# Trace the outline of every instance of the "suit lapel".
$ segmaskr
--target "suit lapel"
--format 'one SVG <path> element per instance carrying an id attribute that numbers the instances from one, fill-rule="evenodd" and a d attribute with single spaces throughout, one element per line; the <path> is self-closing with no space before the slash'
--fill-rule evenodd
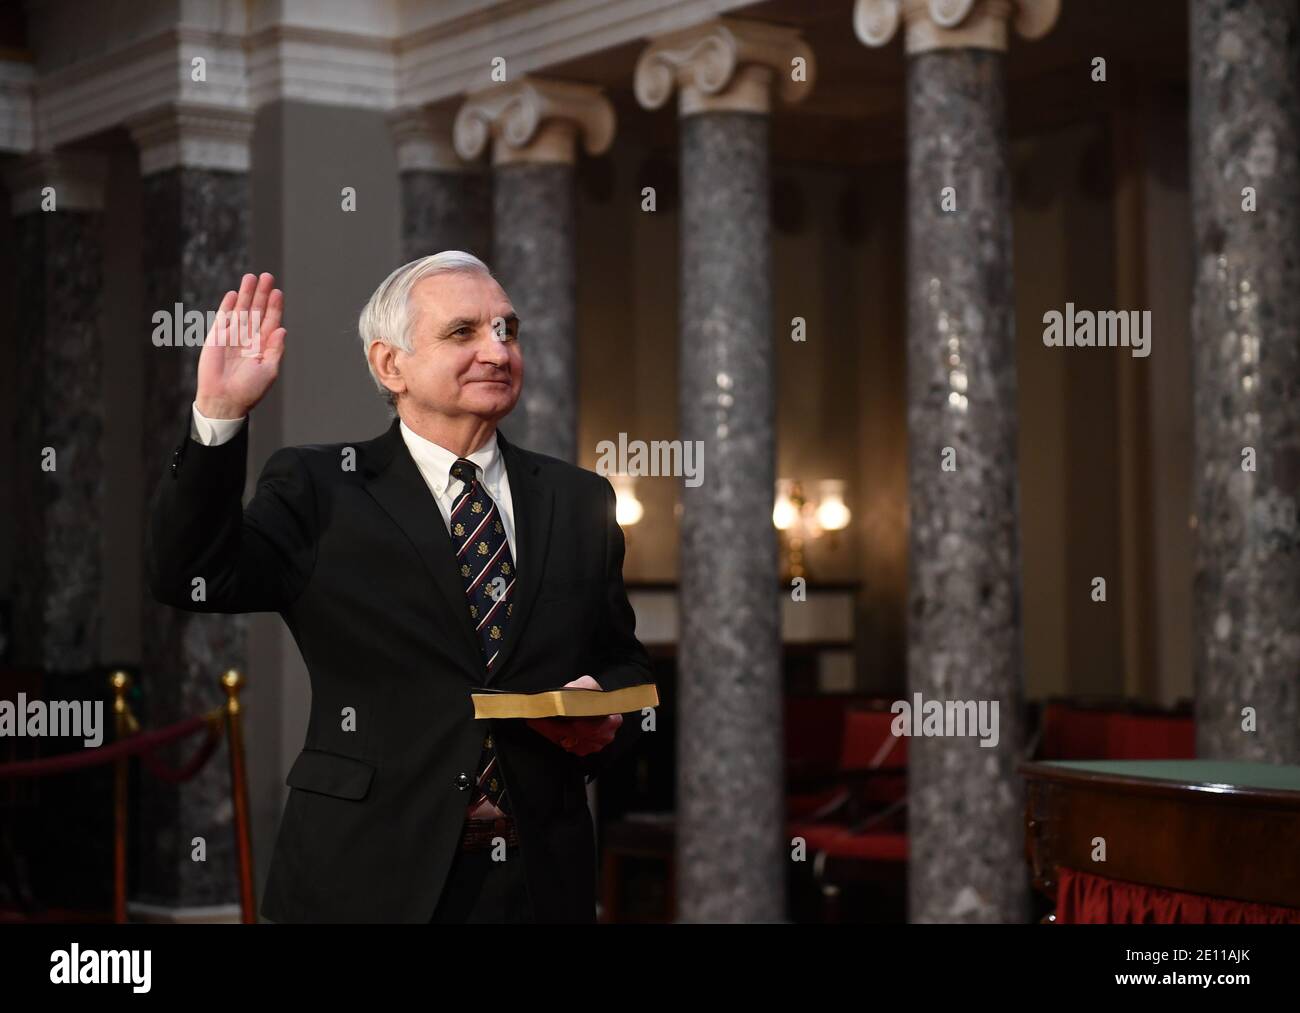
<path id="1" fill-rule="evenodd" d="M 387 433 L 373 441 L 374 449 L 369 461 L 363 458 L 363 465 L 367 468 L 366 487 L 371 496 L 382 506 L 408 538 L 431 574 L 458 631 L 458 640 L 469 671 L 482 673 L 483 667 L 481 649 L 467 608 L 465 592 L 458 573 L 450 538 L 442 519 L 439 507 L 412 458 L 400 433 L 400 420 L 395 419 Z"/>
<path id="2" fill-rule="evenodd" d="M 549 545 L 554 495 L 553 490 L 541 480 L 540 467 L 532 457 L 509 442 L 498 428 L 497 435 L 499 448 L 504 457 L 510 488 L 520 558 L 516 560 L 517 577 L 516 609 L 506 633 L 500 654 L 488 679 L 489 686 L 500 680 L 520 639 L 538 593 Z"/>
<path id="3" fill-rule="evenodd" d="M 459 633 L 458 637 L 469 672 L 483 672 L 483 663 L 479 640 L 469 613 L 451 542 L 438 505 L 402 439 L 399 419 L 395 419 L 387 432 L 371 442 L 369 452 L 362 456 L 367 491 L 386 511 L 410 541 L 432 576 Z M 541 481 L 539 465 L 498 430 L 496 434 L 508 476 L 520 558 L 516 560 L 516 608 L 492 672 L 482 680 L 485 686 L 497 682 L 508 665 L 538 595 L 549 544 L 554 498 L 553 490 Z"/>

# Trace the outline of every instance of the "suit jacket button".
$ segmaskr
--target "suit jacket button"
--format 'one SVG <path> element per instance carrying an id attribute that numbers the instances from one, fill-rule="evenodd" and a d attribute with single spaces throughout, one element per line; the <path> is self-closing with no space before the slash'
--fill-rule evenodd
<path id="1" fill-rule="evenodd" d="M 458 790 L 464 791 L 469 789 L 473 783 L 471 778 L 466 773 L 460 773 L 455 780 L 455 784 Z"/>

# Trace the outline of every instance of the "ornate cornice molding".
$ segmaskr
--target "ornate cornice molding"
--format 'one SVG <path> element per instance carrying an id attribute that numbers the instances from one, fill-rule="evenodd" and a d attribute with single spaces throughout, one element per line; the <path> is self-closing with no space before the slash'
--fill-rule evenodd
<path id="1" fill-rule="evenodd" d="M 1038 39 L 1050 30 L 1059 16 L 1061 0 L 855 0 L 854 27 L 858 37 L 866 46 L 883 46 L 891 40 L 901 24 L 905 25 L 905 49 L 910 54 L 948 48 L 978 48 L 1005 52 L 1008 42 L 1008 22 L 1013 21 L 1018 34 L 1027 39 Z"/>
<path id="2" fill-rule="evenodd" d="M 142 175 L 146 176 L 165 170 L 178 167 L 237 172 L 246 172 L 250 169 L 253 116 L 250 111 L 188 103 L 169 103 L 149 110 L 130 119 L 126 124 L 139 149 Z"/>
<path id="3" fill-rule="evenodd" d="M 254 109 L 275 101 L 291 100 L 353 108 L 387 110 L 404 107 L 399 97 L 397 44 L 394 40 L 362 33 L 278 24 L 260 29 L 245 39 L 249 86 L 249 103 Z"/>
<path id="4" fill-rule="evenodd" d="M 776 85 L 784 102 L 795 103 L 807 95 L 814 83 L 815 61 L 811 50 L 795 30 L 763 23 L 726 18 L 656 38 L 639 58 L 634 75 L 634 88 L 639 104 L 653 110 L 665 104 L 675 89 L 679 91 L 679 115 L 686 116 L 709 111 L 769 112 L 772 86 Z M 802 80 L 794 75 L 796 60 L 802 60 Z"/>
<path id="5" fill-rule="evenodd" d="M 237 114 L 249 111 L 245 56 L 240 35 L 182 26 L 139 41 L 125 49 L 91 58 L 39 77 L 36 87 L 40 145 L 55 148 L 130 122 L 164 105 L 227 110 Z M 195 80 L 195 59 L 203 60 L 203 78 Z"/>
<path id="6" fill-rule="evenodd" d="M 2 60 L 0 64 L 0 153 L 22 153 L 32 151 L 36 143 L 34 104 L 34 89 L 35 75 L 31 64 L 14 60 Z"/>
<path id="7" fill-rule="evenodd" d="M 57 152 L 31 154 L 17 160 L 5 170 L 6 183 L 10 193 L 13 215 L 41 210 L 44 187 L 54 187 L 57 211 L 99 211 L 103 209 L 105 184 L 107 177 L 107 159 L 95 152 Z"/>
<path id="8" fill-rule="evenodd" d="M 601 0 L 592 3 L 566 0 L 486 0 L 472 4 L 425 0 L 425 5 L 410 2 L 409 6 L 426 14 L 409 19 L 405 35 L 398 40 L 399 96 L 403 105 L 420 105 L 488 88 L 493 84 L 489 76 L 496 57 L 505 61 L 511 80 L 532 74 L 546 75 L 550 68 L 593 54 L 703 22 L 727 11 L 749 5 L 753 0 Z"/>
<path id="9" fill-rule="evenodd" d="M 520 162 L 571 164 L 575 159 L 579 136 L 588 155 L 602 154 L 612 144 L 615 128 L 615 109 L 598 87 L 537 78 L 527 78 L 471 94 L 457 113 L 453 131 L 455 151 L 466 160 L 478 159 L 491 142 L 493 164 Z"/>
<path id="10" fill-rule="evenodd" d="M 78 10 L 72 0 L 42 0 L 48 5 L 49 45 L 79 57 L 41 75 L 19 69 L 0 74 L 0 151 L 22 152 L 63 146 L 117 127 L 159 105 L 174 102 L 250 111 L 279 100 L 385 111 L 429 107 L 489 87 L 494 62 L 504 60 L 513 79 L 664 31 L 676 30 L 753 1 L 744 0 L 602 0 L 598 3 L 575 3 L 570 0 L 477 0 L 473 4 L 438 0 L 374 0 L 365 4 L 278 4 L 265 0 L 224 0 L 219 4 L 181 4 L 165 28 L 150 5 L 84 5 Z M 210 65 L 206 84 L 190 80 L 191 61 L 201 55 Z M 30 41 L 37 52 L 47 39 L 39 30 Z"/>

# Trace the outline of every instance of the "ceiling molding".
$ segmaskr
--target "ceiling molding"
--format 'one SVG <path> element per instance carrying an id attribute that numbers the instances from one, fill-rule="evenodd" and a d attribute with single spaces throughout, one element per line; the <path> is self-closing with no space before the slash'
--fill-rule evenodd
<path id="1" fill-rule="evenodd" d="M 247 113 L 278 100 L 387 111 L 422 107 L 490 87 L 493 59 L 504 58 L 510 80 L 603 50 L 690 26 L 756 2 L 752 0 L 450 0 L 409 0 L 398 5 L 389 21 L 408 27 L 396 36 L 379 34 L 360 6 L 287 4 L 277 11 L 286 21 L 269 22 L 272 5 L 257 4 L 240 33 L 228 18 L 217 28 L 183 23 L 34 78 L 9 62 L 0 78 L 0 150 L 22 151 L 65 145 L 135 120 L 159 106 L 196 107 Z M 206 60 L 206 81 L 193 81 L 191 68 L 196 57 Z M 93 25 L 81 27 L 83 37 L 120 38 L 121 31 L 97 33 Z M 86 17 L 110 17 L 112 7 L 89 7 Z M 39 58 L 41 39 L 32 40 Z"/>
<path id="2" fill-rule="evenodd" d="M 295 25 L 273 25 L 246 38 L 249 100 L 253 109 L 280 99 L 318 104 L 391 111 L 401 106 L 397 86 L 397 54 L 394 39 Z"/>
<path id="3" fill-rule="evenodd" d="M 52 149 L 127 123 L 162 105 L 191 105 L 235 112 L 249 112 L 246 62 L 241 35 L 181 27 L 148 38 L 116 52 L 107 53 L 38 78 L 35 88 L 40 146 Z M 195 80 L 196 62 L 202 58 L 203 80 Z"/>
<path id="4" fill-rule="evenodd" d="M 492 87 L 492 60 L 504 57 L 510 80 L 627 43 L 652 38 L 709 21 L 725 12 L 754 5 L 754 0 L 519 0 L 503 5 L 494 18 L 484 11 L 404 39 L 399 52 L 399 87 L 404 101 L 410 104 L 427 103 Z M 633 67 L 627 68 L 630 82 Z"/>
<path id="5" fill-rule="evenodd" d="M 0 153 L 19 154 L 31 152 L 35 146 L 35 128 L 34 95 L 35 72 L 30 63 L 8 60 L 0 61 Z"/>

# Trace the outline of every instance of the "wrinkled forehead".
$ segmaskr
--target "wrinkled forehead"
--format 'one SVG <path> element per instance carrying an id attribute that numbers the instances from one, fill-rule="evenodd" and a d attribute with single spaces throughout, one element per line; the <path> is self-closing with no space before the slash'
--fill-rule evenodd
<path id="1" fill-rule="evenodd" d="M 514 317 L 514 308 L 505 292 L 494 278 L 480 272 L 460 271 L 438 274 L 421 280 L 411 289 L 410 310 L 417 314 L 422 326 L 433 327 L 451 320 L 467 320 L 477 323 L 489 322 L 496 317 Z"/>

